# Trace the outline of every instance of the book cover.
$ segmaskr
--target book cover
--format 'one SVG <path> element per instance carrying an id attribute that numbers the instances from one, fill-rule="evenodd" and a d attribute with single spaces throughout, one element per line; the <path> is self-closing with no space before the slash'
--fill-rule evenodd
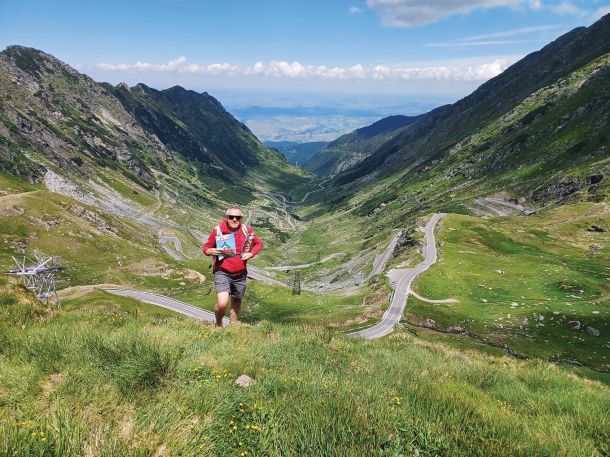
<path id="1" fill-rule="evenodd" d="M 225 258 L 232 257 L 236 256 L 236 246 L 234 232 L 229 234 L 217 235 L 216 238 L 216 248 L 221 249 L 223 253 L 217 257 L 219 261 Z"/>

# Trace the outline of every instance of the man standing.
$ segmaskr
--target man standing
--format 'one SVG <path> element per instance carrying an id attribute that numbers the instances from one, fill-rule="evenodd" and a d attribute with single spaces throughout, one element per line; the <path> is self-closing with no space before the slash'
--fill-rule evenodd
<path id="1" fill-rule="evenodd" d="M 225 315 L 230 295 L 231 299 L 230 322 L 237 322 L 241 308 L 241 301 L 246 289 L 247 261 L 259 253 L 262 248 L 263 244 L 259 237 L 255 234 L 252 228 L 241 224 L 243 214 L 240 208 L 233 207 L 228 209 L 224 218 L 215 228 L 202 248 L 205 255 L 213 256 L 213 267 L 215 278 L 215 288 L 217 295 L 217 301 L 215 306 L 216 326 L 222 328 L 222 320 Z M 217 240 L 222 240 L 219 246 Z"/>

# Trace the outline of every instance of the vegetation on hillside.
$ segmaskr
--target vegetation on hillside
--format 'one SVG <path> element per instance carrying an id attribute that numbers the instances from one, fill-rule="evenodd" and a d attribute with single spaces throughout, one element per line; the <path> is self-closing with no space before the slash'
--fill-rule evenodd
<path id="1" fill-rule="evenodd" d="M 169 315 L 123 298 L 100 296 L 94 301 L 69 302 L 62 310 L 45 309 L 20 288 L 3 280 L 0 286 L 0 386 L 0 452 L 5 455 L 150 455 L 155 454 L 239 456 L 358 455 L 513 455 L 601 456 L 609 453 L 608 388 L 596 382 L 582 380 L 551 364 L 537 361 L 522 362 L 507 358 L 454 350 L 442 344 L 426 343 L 401 330 L 383 341 L 370 343 L 342 336 L 321 326 L 279 324 L 263 321 L 254 326 L 237 325 L 224 330 Z M 247 390 L 235 385 L 234 380 L 245 373 L 257 382 Z"/>
<path id="2" fill-rule="evenodd" d="M 539 215 L 486 219 L 455 215 L 447 216 L 442 222 L 438 235 L 439 249 L 439 262 L 422 276 L 413 287 L 421 296 L 432 299 L 455 298 L 459 303 L 433 304 L 423 302 L 414 297 L 409 298 L 406 321 L 456 332 L 469 332 L 485 339 L 492 344 L 506 345 L 518 354 L 586 366 L 610 372 L 609 344 L 610 324 L 610 248 L 607 244 L 610 221 L 607 203 L 589 204 L 582 203 L 562 206 Z"/>

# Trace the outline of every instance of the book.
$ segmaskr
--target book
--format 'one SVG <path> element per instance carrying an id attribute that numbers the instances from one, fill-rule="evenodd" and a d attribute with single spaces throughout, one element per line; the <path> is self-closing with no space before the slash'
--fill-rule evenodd
<path id="1" fill-rule="evenodd" d="M 236 245 L 234 233 L 218 235 L 216 237 L 216 248 L 221 249 L 223 254 L 217 256 L 219 261 L 229 257 L 234 257 L 236 254 Z"/>

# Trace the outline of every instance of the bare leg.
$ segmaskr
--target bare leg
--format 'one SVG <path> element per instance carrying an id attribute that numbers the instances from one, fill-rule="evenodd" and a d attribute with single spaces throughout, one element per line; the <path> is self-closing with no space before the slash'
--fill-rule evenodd
<path id="1" fill-rule="evenodd" d="M 233 297 L 231 297 L 231 302 L 230 319 L 231 323 L 237 322 L 240 314 L 241 306 L 242 299 L 238 299 Z"/>
<path id="2" fill-rule="evenodd" d="M 229 298 L 229 292 L 219 292 L 217 295 L 217 301 L 215 307 L 216 327 L 223 327 L 222 320 L 225 315 L 228 302 Z M 233 312 L 231 310 L 231 315 Z"/>

